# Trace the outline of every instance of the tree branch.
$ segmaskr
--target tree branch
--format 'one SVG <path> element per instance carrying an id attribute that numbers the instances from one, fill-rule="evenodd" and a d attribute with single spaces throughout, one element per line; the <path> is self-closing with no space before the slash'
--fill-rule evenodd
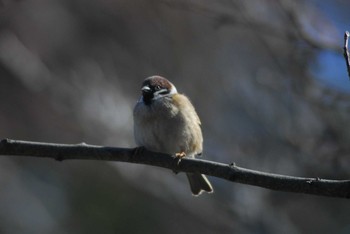
<path id="1" fill-rule="evenodd" d="M 239 167 L 234 164 L 226 164 L 210 161 L 197 159 L 183 158 L 180 162 L 173 156 L 161 153 L 157 153 L 149 151 L 143 148 L 125 148 L 109 147 L 90 145 L 84 143 L 73 145 L 23 141 L 17 140 L 4 139 L 0 143 L 0 155 L 15 156 L 26 156 L 33 157 L 52 158 L 59 161 L 75 159 L 84 160 L 93 160 L 116 161 L 156 166 L 182 172 L 196 172 L 228 180 L 234 182 L 256 186 L 274 190 L 299 193 L 312 194 L 322 196 L 350 198 L 350 180 L 329 180 L 317 178 L 306 178 L 280 175 L 251 170 Z"/>
<path id="2" fill-rule="evenodd" d="M 344 35 L 344 57 L 346 62 L 347 68 L 349 78 L 350 80 L 350 61 L 349 56 L 348 43 L 349 37 L 350 35 L 348 31 L 346 31 Z"/>

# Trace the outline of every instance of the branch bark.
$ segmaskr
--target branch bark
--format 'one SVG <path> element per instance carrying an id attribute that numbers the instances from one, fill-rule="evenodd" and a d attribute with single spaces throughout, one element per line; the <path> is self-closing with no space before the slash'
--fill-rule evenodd
<path id="1" fill-rule="evenodd" d="M 350 59 L 349 57 L 348 42 L 350 34 L 347 30 L 344 34 L 344 57 L 346 62 L 347 68 L 349 78 L 350 80 Z"/>
<path id="2" fill-rule="evenodd" d="M 348 198 L 350 197 L 350 180 L 329 180 L 317 178 L 305 178 L 281 175 L 256 171 L 239 167 L 234 164 L 226 164 L 210 161 L 198 159 L 183 158 L 180 162 L 173 156 L 161 153 L 157 153 L 149 151 L 143 148 L 122 148 L 91 145 L 83 143 L 74 145 L 70 144 L 60 144 L 37 142 L 22 141 L 18 140 L 5 139 L 0 142 L 0 155 L 13 156 L 23 156 L 34 157 L 51 158 L 59 161 L 76 159 L 81 160 L 92 160 L 115 161 L 150 165 L 169 169 L 180 172 L 196 172 L 228 180 L 234 182 L 256 186 L 274 190 L 289 192 L 311 194 L 321 196 Z"/>

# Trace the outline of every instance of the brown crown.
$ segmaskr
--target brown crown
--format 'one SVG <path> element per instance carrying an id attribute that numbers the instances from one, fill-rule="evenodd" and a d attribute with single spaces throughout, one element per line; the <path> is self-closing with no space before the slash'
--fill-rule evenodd
<path id="1" fill-rule="evenodd" d="M 169 82 L 166 78 L 159 76 L 152 76 L 145 79 L 142 84 L 142 87 L 147 86 L 148 86 L 153 90 L 155 90 L 159 85 L 160 89 L 165 89 L 163 88 L 170 90 L 172 86 L 171 82 Z"/>

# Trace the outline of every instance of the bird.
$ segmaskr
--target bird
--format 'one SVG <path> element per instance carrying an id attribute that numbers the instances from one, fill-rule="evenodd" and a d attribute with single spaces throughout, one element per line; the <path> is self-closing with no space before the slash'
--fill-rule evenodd
<path id="1" fill-rule="evenodd" d="M 193 158 L 198 155 L 202 155 L 203 143 L 203 139 L 200 120 L 193 106 L 188 97 L 183 94 L 178 93 L 176 87 L 167 79 L 161 76 L 155 75 L 147 78 L 142 82 L 141 91 L 141 97 L 137 102 L 133 110 L 134 130 L 135 141 L 137 145 L 151 151 L 175 155 L 180 159 L 183 157 Z M 186 173 L 190 185 L 191 191 L 194 196 L 198 196 L 204 192 L 213 193 L 213 187 L 205 175 L 198 173 Z"/>

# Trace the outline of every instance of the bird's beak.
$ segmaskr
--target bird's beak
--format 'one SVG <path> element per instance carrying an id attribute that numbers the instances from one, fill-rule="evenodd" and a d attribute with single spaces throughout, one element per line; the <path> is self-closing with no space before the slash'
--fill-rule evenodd
<path id="1" fill-rule="evenodd" d="M 142 93 L 145 94 L 149 94 L 151 92 L 151 88 L 149 86 L 145 86 L 141 88 Z"/>
<path id="2" fill-rule="evenodd" d="M 146 105 L 149 105 L 150 104 L 152 99 L 153 99 L 154 95 L 150 87 L 149 86 L 145 86 L 141 88 L 142 93 L 143 101 Z"/>
<path id="3" fill-rule="evenodd" d="M 150 92 L 151 90 L 149 86 L 145 86 L 141 88 L 142 92 Z"/>

